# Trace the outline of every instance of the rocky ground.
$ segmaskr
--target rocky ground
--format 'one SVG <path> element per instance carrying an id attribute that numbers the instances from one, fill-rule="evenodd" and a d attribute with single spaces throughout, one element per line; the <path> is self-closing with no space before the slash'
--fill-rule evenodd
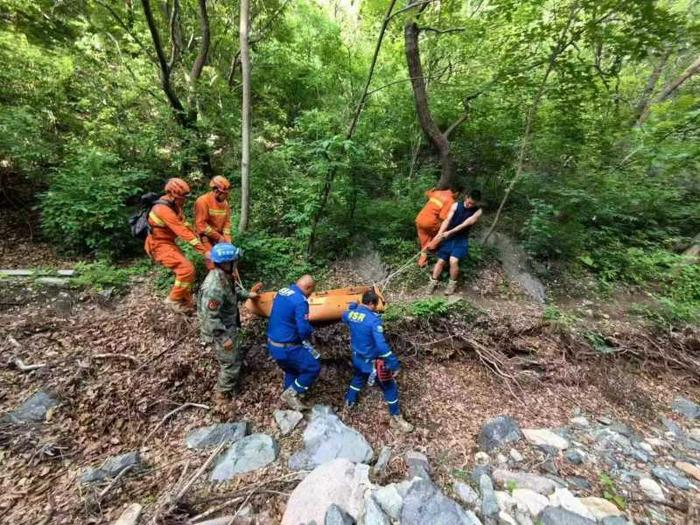
<path id="1" fill-rule="evenodd" d="M 697 332 L 659 333 L 618 316 L 589 316 L 582 307 L 581 321 L 570 325 L 543 319 L 543 309 L 502 284 L 501 272 L 491 267 L 475 278 L 464 306 L 438 318 L 405 317 L 387 323 L 387 334 L 405 364 L 399 380 L 403 410 L 418 430 L 405 436 L 391 430 L 379 391 L 370 389 L 354 412 L 339 409 L 351 375 L 345 334 L 338 325 L 320 329 L 319 341 L 324 363 L 321 377 L 308 402 L 320 407 L 303 416 L 285 411 L 279 400 L 281 374 L 262 347 L 264 324 L 245 318 L 250 348 L 242 392 L 227 408 L 217 410 L 210 402 L 217 371 L 215 362 L 197 343 L 195 321 L 163 310 L 148 280 L 137 283 L 123 296 L 98 295 L 52 283 L 0 281 L 0 323 L 2 327 L 0 385 L 0 523 L 111 523 L 126 511 L 142 514 L 139 523 L 199 523 L 225 516 L 219 523 L 414 523 L 624 523 L 694 523 L 700 461 L 698 413 Z M 586 336 L 600 333 L 609 351 L 601 352 Z M 408 296 L 406 291 L 391 296 L 393 301 Z"/>

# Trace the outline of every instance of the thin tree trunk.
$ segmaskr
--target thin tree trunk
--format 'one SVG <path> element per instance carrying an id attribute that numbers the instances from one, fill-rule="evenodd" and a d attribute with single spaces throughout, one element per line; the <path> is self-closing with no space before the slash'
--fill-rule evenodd
<path id="1" fill-rule="evenodd" d="M 650 100 L 653 93 L 655 91 L 658 80 L 669 58 L 672 51 L 672 47 L 668 46 L 654 67 L 643 93 L 635 109 L 633 122 L 635 127 L 638 127 L 646 118 L 649 108 Z"/>
<path id="2" fill-rule="evenodd" d="M 413 90 L 418 119 L 422 129 L 431 144 L 437 151 L 441 166 L 441 175 L 437 186 L 445 188 L 450 186 L 454 178 L 454 163 L 450 154 L 450 145 L 446 135 L 441 132 L 434 120 L 429 108 L 424 76 L 419 51 L 419 37 L 420 29 L 415 21 L 409 21 L 404 27 L 405 45 L 405 51 L 410 79 Z"/>
<path id="3" fill-rule="evenodd" d="M 242 82 L 242 130 L 241 153 L 241 216 L 238 230 L 242 233 L 247 230 L 249 218 L 250 200 L 249 192 L 250 186 L 250 145 L 251 123 L 251 80 L 249 46 L 249 0 L 241 0 L 240 7 L 240 55 Z"/>
<path id="4" fill-rule="evenodd" d="M 483 242 L 485 243 L 493 232 L 499 220 L 503 208 L 516 184 L 520 180 L 523 171 L 526 152 L 530 142 L 533 123 L 539 107 L 541 99 L 543 95 L 547 81 L 554 68 L 556 61 L 561 54 L 573 41 L 566 42 L 565 38 L 576 16 L 577 8 L 576 4 L 573 4 L 567 23 L 560 36 L 557 42 L 557 46 L 552 52 L 549 58 L 548 65 L 537 92 L 528 112 L 524 133 L 518 156 L 515 175 L 509 184 L 497 210 L 496 215 L 485 236 Z"/>
<path id="5" fill-rule="evenodd" d="M 685 82 L 700 71 L 700 56 L 698 56 L 693 63 L 684 70 L 682 74 L 667 84 L 659 95 L 654 101 L 654 104 L 662 102 L 666 100 Z M 639 118 L 637 122 L 637 126 L 641 126 L 648 118 L 651 104 L 647 106 L 646 110 Z"/>

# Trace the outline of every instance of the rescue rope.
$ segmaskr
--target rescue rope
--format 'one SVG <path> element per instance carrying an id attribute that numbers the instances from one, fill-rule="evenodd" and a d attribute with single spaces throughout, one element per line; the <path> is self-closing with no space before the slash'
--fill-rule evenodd
<path id="1" fill-rule="evenodd" d="M 416 259 L 420 256 L 421 252 L 420 251 L 414 255 L 403 264 L 400 268 L 389 275 L 383 280 L 379 286 L 380 290 L 386 289 L 391 280 L 397 276 L 402 273 L 411 266 Z"/>

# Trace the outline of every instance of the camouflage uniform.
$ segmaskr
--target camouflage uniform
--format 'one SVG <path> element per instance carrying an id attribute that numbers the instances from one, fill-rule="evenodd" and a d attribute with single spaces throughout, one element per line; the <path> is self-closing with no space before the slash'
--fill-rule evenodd
<path id="1" fill-rule="evenodd" d="M 233 279 L 219 268 L 215 268 L 208 273 L 201 287 L 198 303 L 198 315 L 201 339 L 207 348 L 213 350 L 220 365 L 220 371 L 217 386 L 218 390 L 224 393 L 232 393 L 237 387 L 243 358 L 241 344 L 241 335 L 238 330 L 238 300 L 248 298 L 249 293 L 234 284 Z M 224 343 L 230 339 L 234 344 L 228 348 L 224 348 Z"/>

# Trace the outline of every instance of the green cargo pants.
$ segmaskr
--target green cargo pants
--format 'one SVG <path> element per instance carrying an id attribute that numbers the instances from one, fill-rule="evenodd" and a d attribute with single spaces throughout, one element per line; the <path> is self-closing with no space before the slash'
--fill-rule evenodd
<path id="1" fill-rule="evenodd" d="M 232 337 L 233 342 L 233 346 L 228 348 L 224 348 L 222 343 L 215 341 L 207 344 L 207 348 L 212 349 L 220 366 L 220 370 L 217 383 L 217 388 L 220 392 L 229 394 L 233 393 L 237 390 L 240 377 L 243 359 L 242 339 L 239 333 Z"/>

